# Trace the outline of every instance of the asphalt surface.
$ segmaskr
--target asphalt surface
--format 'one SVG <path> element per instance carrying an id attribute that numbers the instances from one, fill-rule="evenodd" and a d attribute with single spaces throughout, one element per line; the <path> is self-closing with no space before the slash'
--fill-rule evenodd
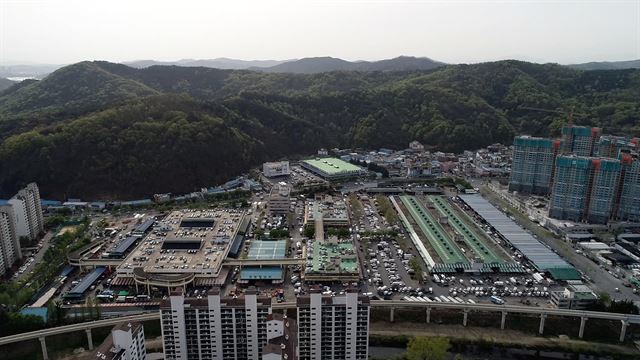
<path id="1" fill-rule="evenodd" d="M 614 277 L 585 256 L 576 253 L 574 249 L 566 242 L 556 237 L 539 225 L 531 221 L 523 214 L 518 211 L 513 210 L 512 212 L 518 224 L 534 233 L 537 237 L 553 249 L 566 260 L 576 267 L 584 272 L 592 281 L 588 284 L 597 293 L 604 292 L 608 293 L 612 299 L 621 300 L 625 300 L 640 301 L 640 296 L 633 293 L 631 288 L 624 287 L 621 280 Z M 489 189 L 483 187 L 482 195 L 492 203 L 502 208 L 507 208 L 512 209 L 512 207 Z"/>

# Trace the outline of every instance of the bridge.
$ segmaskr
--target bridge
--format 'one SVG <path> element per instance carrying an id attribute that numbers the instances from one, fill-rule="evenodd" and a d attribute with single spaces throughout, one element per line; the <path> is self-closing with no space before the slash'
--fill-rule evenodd
<path id="1" fill-rule="evenodd" d="M 280 266 L 301 265 L 305 265 L 305 259 L 298 258 L 300 259 L 284 258 L 286 259 L 225 259 L 223 262 L 223 266 Z"/>
<path id="2" fill-rule="evenodd" d="M 462 325 L 466 327 L 469 312 L 474 311 L 494 312 L 502 314 L 501 329 L 504 330 L 508 314 L 522 313 L 539 315 L 540 319 L 538 334 L 543 335 L 545 323 L 545 319 L 549 316 L 559 316 L 581 318 L 579 338 L 583 337 L 587 319 L 601 319 L 621 322 L 621 327 L 619 341 L 623 342 L 626 335 L 626 330 L 629 324 L 640 324 L 640 315 L 636 315 L 587 311 L 564 309 L 557 309 L 512 305 L 446 303 L 396 300 L 371 300 L 371 308 L 388 308 L 390 312 L 389 322 L 394 322 L 394 314 L 396 309 L 405 308 L 423 308 L 426 312 L 426 322 L 430 324 L 430 317 L 432 309 L 450 309 L 462 311 L 464 316 Z M 45 337 L 84 330 L 87 335 L 89 349 L 93 350 L 91 329 L 112 326 L 122 323 L 151 321 L 160 319 L 160 311 L 153 312 L 80 323 L 33 331 L 0 338 L 0 346 L 18 342 L 36 339 L 40 340 L 44 360 L 48 360 Z M 296 308 L 296 302 L 272 303 L 273 310 L 287 310 Z"/>

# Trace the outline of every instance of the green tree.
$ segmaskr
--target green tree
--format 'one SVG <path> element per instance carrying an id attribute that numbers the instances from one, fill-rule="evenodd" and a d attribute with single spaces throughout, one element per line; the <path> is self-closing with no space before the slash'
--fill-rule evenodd
<path id="1" fill-rule="evenodd" d="M 421 282 L 424 281 L 422 268 L 420 264 L 417 256 L 413 256 L 409 261 L 409 265 L 414 271 L 414 277 L 417 281 Z"/>
<path id="2" fill-rule="evenodd" d="M 428 337 L 419 336 L 411 338 L 407 346 L 407 360 L 444 360 L 450 347 L 450 343 L 447 338 L 437 337 Z"/>

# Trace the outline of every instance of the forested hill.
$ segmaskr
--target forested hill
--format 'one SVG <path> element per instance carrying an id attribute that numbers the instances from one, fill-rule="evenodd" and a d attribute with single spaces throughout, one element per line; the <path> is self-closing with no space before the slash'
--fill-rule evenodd
<path id="1" fill-rule="evenodd" d="M 575 107 L 576 112 L 589 113 L 592 117 L 576 119 L 576 123 L 603 126 L 606 131 L 640 136 L 640 70 L 582 71 L 556 65 L 542 65 L 513 61 L 502 61 L 473 65 L 450 65 L 427 71 L 393 72 L 359 72 L 349 71 L 312 74 L 284 74 L 194 67 L 156 66 L 141 69 L 105 62 L 83 62 L 60 69 L 42 80 L 22 82 L 0 92 L 0 188 L 5 196 L 28 181 L 38 181 L 45 197 L 126 198 L 145 196 L 158 192 L 185 192 L 221 182 L 265 160 L 313 152 L 320 147 L 404 148 L 414 138 L 433 148 L 448 151 L 473 149 L 496 142 L 510 142 L 514 134 L 555 135 L 565 119 L 553 114 L 520 110 L 521 106 L 557 109 Z"/>

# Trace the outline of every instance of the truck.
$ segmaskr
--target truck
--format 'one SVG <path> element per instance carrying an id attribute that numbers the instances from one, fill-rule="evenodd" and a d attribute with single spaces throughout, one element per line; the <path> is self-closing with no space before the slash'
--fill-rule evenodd
<path id="1" fill-rule="evenodd" d="M 506 302 L 504 300 L 496 296 L 491 296 L 491 302 L 498 305 L 502 305 Z"/>

